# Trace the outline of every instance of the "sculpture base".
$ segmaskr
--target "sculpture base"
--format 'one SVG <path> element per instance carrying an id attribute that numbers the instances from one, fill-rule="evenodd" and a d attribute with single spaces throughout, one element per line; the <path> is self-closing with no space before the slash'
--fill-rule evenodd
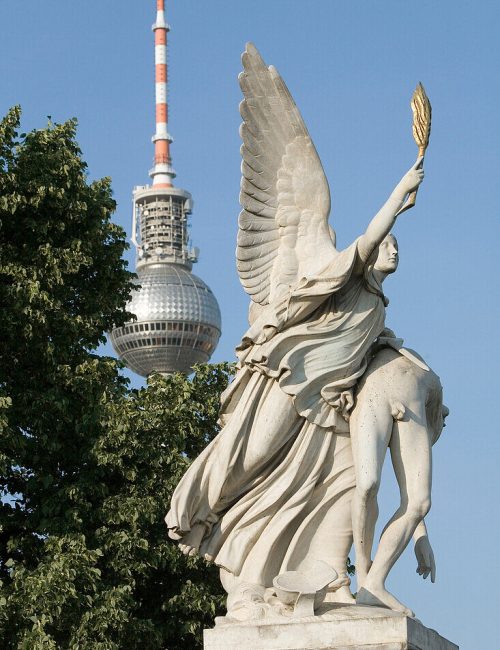
<path id="1" fill-rule="evenodd" d="M 225 618 L 218 619 L 216 628 L 204 631 L 204 650 L 458 650 L 458 646 L 443 638 L 435 631 L 424 626 L 417 620 L 384 608 L 350 605 L 325 605 L 320 608 L 317 616 L 297 619 L 276 618 L 259 621 L 236 623 L 227 623 Z"/>

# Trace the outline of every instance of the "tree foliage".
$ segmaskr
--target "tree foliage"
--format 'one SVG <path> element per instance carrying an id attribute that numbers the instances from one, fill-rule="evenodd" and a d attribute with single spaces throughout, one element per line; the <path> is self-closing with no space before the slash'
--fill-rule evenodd
<path id="1" fill-rule="evenodd" d="M 124 309 L 133 284 L 121 256 L 126 246 L 123 231 L 111 222 L 114 205 L 109 178 L 89 183 L 75 136 L 75 120 L 18 136 L 20 109 L 12 109 L 0 124 L 0 300 L 3 308 L 0 323 L 0 513 L 0 647 L 33 650 L 58 648 L 99 650 L 200 647 L 201 629 L 210 624 L 222 601 L 217 574 L 200 560 L 184 558 L 167 538 L 163 519 L 174 487 L 190 461 L 216 433 L 219 396 L 231 373 L 228 365 L 200 367 L 192 378 L 154 376 L 143 390 L 130 390 L 115 360 L 97 355 L 96 350 L 114 324 L 121 325 L 131 316 Z"/>

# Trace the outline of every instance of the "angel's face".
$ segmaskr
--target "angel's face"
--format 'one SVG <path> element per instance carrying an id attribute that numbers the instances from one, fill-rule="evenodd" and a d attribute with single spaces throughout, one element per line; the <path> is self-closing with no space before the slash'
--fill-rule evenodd
<path id="1" fill-rule="evenodd" d="M 388 274 L 395 272 L 397 268 L 399 260 L 398 245 L 396 238 L 392 234 L 388 234 L 379 246 L 377 259 L 374 266 L 374 269 L 383 273 Z"/>

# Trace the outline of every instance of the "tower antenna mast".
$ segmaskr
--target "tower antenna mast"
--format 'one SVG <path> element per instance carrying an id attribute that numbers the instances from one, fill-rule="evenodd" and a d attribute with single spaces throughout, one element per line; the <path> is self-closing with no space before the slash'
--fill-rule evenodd
<path id="1" fill-rule="evenodd" d="M 154 168 L 149 172 L 153 180 L 153 185 L 159 187 L 172 187 L 172 182 L 176 175 L 171 163 L 170 145 L 173 140 L 168 131 L 168 96 L 167 92 L 168 76 L 167 53 L 167 40 L 170 27 L 165 19 L 165 0 L 157 0 L 157 8 L 156 21 L 152 28 L 155 36 L 155 86 L 156 108 L 156 130 L 152 139 L 155 146 Z"/>

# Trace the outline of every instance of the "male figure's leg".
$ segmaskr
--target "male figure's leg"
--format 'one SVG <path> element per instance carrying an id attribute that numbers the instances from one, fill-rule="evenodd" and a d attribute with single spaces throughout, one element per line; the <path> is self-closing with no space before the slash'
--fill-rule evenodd
<path id="1" fill-rule="evenodd" d="M 352 443 L 356 483 L 352 504 L 352 518 L 354 545 L 356 557 L 355 561 L 358 590 L 362 587 L 371 565 L 371 556 L 375 527 L 378 516 L 378 508 L 377 497 L 384 460 L 391 435 L 393 421 L 390 409 L 385 399 L 380 400 L 372 399 L 369 382 L 360 390 L 356 406 L 350 420 L 350 430 Z"/>
<path id="2" fill-rule="evenodd" d="M 407 421 L 399 421 L 394 424 L 390 445 L 392 462 L 400 490 L 401 504 L 383 531 L 374 561 L 364 584 L 364 588 L 357 599 L 362 604 L 380 604 L 413 615 L 411 611 L 385 590 L 385 581 L 389 572 L 406 547 L 418 524 L 425 516 L 430 508 L 431 480 L 432 469 L 431 462 L 431 445 L 430 436 L 425 423 L 425 414 L 418 415 L 419 405 L 415 409 L 407 408 Z"/>

